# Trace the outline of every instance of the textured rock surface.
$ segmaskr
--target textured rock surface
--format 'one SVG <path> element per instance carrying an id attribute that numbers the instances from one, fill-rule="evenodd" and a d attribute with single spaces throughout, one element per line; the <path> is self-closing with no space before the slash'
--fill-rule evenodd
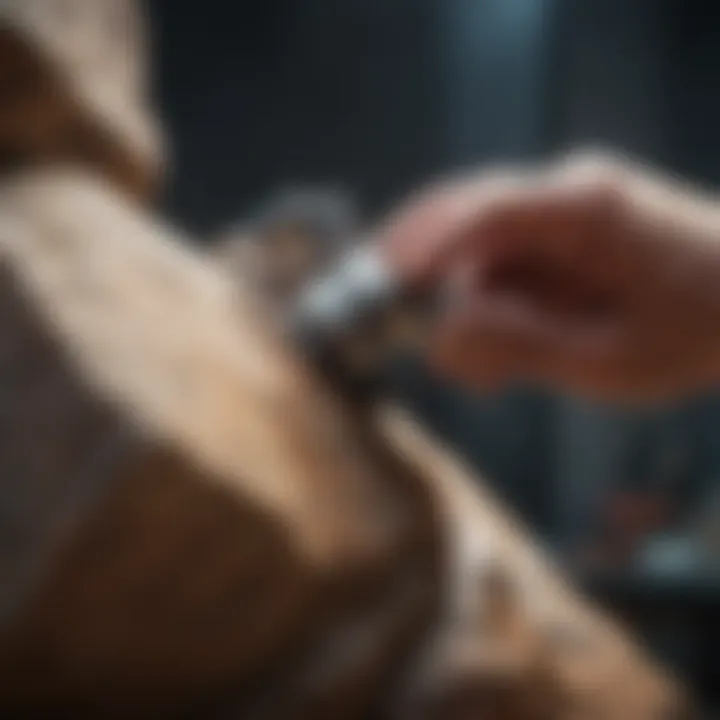
<path id="1" fill-rule="evenodd" d="M 488 490 L 483 480 L 473 474 L 395 408 L 384 408 L 375 415 L 365 400 L 353 404 L 359 427 L 375 438 L 374 452 L 394 457 L 395 472 L 407 475 L 414 487 L 431 491 L 437 514 L 427 518 L 445 549 L 440 591 L 443 600 L 440 612 L 417 655 L 404 689 L 387 700 L 382 717 L 447 718 L 487 717 L 496 720 L 553 720 L 589 718 L 650 719 L 686 716 L 679 686 L 644 654 L 618 626 L 574 592 L 508 510 Z M 262 298 L 274 290 L 254 282 L 254 268 L 272 266 L 277 257 L 273 243 L 238 235 L 236 242 L 237 251 L 254 249 L 246 266 L 236 261 L 248 259 L 248 255 L 232 254 L 232 239 L 226 241 L 215 258 L 242 286 L 249 283 L 266 304 L 283 314 L 294 298 L 283 295 Z M 313 243 L 313 236 L 295 235 L 294 242 L 301 246 Z M 338 396 L 346 395 L 342 372 L 335 385 Z M 299 248 L 300 254 L 312 255 L 312 248 Z"/>
<path id="2" fill-rule="evenodd" d="M 690 717 L 684 689 L 634 642 L 628 633 L 576 592 L 538 548 L 531 537 L 479 479 L 398 411 L 386 408 L 378 422 L 388 441 L 425 481 L 435 488 L 450 537 L 445 609 L 434 640 L 419 666 L 408 693 L 409 717 L 449 718 L 484 717 L 514 720 L 603 718 L 623 720 Z"/>
<path id="3" fill-rule="evenodd" d="M 0 0 L 0 315 L 0 717 L 224 717 L 254 720 L 464 717 L 651 720 L 668 717 L 675 688 L 622 633 L 569 590 L 481 484 L 402 417 L 377 418 L 328 387 L 281 339 L 259 287 L 244 291 L 181 237 L 118 194 L 127 190 L 146 199 L 156 177 L 158 155 L 153 124 L 145 113 L 142 34 L 136 4 L 127 0 Z M 20 176 L 18 165 L 36 166 Z"/>
<path id="4" fill-rule="evenodd" d="M 486 711 L 500 718 L 647 718 L 666 716 L 676 699 L 674 686 L 620 630 L 571 592 L 483 485 L 394 411 L 375 418 L 332 393 L 286 348 L 257 297 L 256 304 L 170 229 L 146 217 L 96 178 L 72 171 L 47 170 L 6 181 L 0 189 L 0 338 L 4 399 L 0 425 L 3 513 L 0 571 L 0 714 L 126 717 L 187 715 L 253 718 L 461 718 Z"/>
<path id="5" fill-rule="evenodd" d="M 0 166 L 17 162 L 52 162 L 70 160 L 100 169 L 116 180 L 121 187 L 145 199 L 155 191 L 159 178 L 163 145 L 157 124 L 149 109 L 146 84 L 146 48 L 142 5 L 134 0 L 0 0 Z"/>
<path id="6" fill-rule="evenodd" d="M 210 266 L 169 230 L 143 217 L 96 179 L 74 172 L 46 171 L 7 182 L 0 190 L 0 252 L 2 256 L 0 355 L 5 399 L 0 427 L 4 532 L 0 570 L 3 603 L 0 642 L 0 711 L 48 706 L 157 714 L 249 687 L 246 707 L 264 707 L 263 682 L 271 689 L 269 700 L 290 700 L 293 683 L 316 704 L 326 688 L 341 689 L 346 668 L 336 641 L 349 623 L 389 625 L 378 635 L 380 648 L 348 652 L 354 693 L 362 689 L 363 664 L 371 675 L 389 676 L 399 660 L 392 638 L 406 635 L 428 613 L 437 586 L 428 499 L 367 446 L 347 415 L 307 376 L 255 312 L 238 313 L 238 299 Z M 316 679 L 320 671 L 337 675 L 330 683 Z M 296 666 L 308 669 L 308 678 L 299 678 Z"/>

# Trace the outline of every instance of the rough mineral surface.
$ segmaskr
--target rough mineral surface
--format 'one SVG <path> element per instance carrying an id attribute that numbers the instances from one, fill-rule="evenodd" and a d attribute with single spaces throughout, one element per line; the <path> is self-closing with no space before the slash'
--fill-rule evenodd
<path id="1" fill-rule="evenodd" d="M 257 313 L 239 311 L 237 294 L 175 233 L 141 215 L 95 177 L 59 170 L 29 173 L 0 187 L 0 356 L 3 398 L 0 423 L 2 522 L 0 565 L 0 713 L 46 707 L 155 715 L 244 690 L 262 708 L 264 686 L 277 701 L 279 689 L 297 683 L 315 700 L 327 687 L 340 688 L 348 672 L 356 695 L 366 675 L 387 675 L 398 663 L 397 640 L 425 618 L 436 590 L 426 501 L 364 445 L 352 422 L 293 359 Z M 350 637 L 346 660 L 330 640 L 346 631 L 346 616 L 356 624 L 387 625 L 363 651 Z M 309 678 L 298 679 L 297 665 L 314 669 Z M 399 574 L 408 554 L 418 560 Z"/>

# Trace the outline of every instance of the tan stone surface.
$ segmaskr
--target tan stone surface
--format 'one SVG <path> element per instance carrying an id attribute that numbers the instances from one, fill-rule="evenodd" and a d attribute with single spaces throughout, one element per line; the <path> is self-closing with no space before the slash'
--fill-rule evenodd
<path id="1" fill-rule="evenodd" d="M 571 590 L 491 494 L 432 439 L 393 412 L 377 420 L 325 385 L 283 341 L 249 271 L 240 288 L 174 230 L 150 217 L 120 192 L 147 199 L 157 178 L 159 152 L 155 125 L 147 113 L 142 18 L 132 0 L 0 0 L 0 166 L 5 170 L 0 188 L 0 511 L 0 717 L 229 717 L 247 720 L 464 717 L 493 713 L 493 720 L 667 718 L 675 687 L 621 631 Z M 22 163 L 36 168 L 18 175 Z"/>
<path id="2" fill-rule="evenodd" d="M 630 638 L 630 634 L 575 592 L 530 535 L 494 496 L 484 479 L 466 469 L 461 462 L 396 408 L 382 407 L 369 413 L 362 402 L 354 406 L 359 428 L 375 438 L 374 452 L 393 457 L 395 472 L 405 474 L 414 488 L 431 492 L 437 513 L 427 518 L 445 550 L 441 584 L 442 608 L 415 659 L 414 669 L 405 688 L 385 706 L 385 717 L 463 719 L 469 717 L 489 717 L 495 720 L 550 720 L 608 718 L 627 720 L 682 716 L 685 708 L 679 684 L 659 667 Z M 293 298 L 271 296 L 273 289 L 254 282 L 255 268 L 272 266 L 276 257 L 271 243 L 238 235 L 234 243 L 230 237 L 213 256 L 241 287 L 251 286 L 264 306 L 292 305 Z M 312 243 L 312 238 L 296 237 L 295 244 Z M 336 386 L 338 397 L 343 395 L 342 382 Z"/>
<path id="3" fill-rule="evenodd" d="M 388 441 L 427 483 L 435 487 L 450 536 L 446 597 L 450 598 L 433 645 L 420 665 L 410 695 L 435 718 L 483 717 L 482 712 L 493 712 L 489 717 L 512 720 L 610 718 L 621 720 L 688 717 L 686 692 L 680 683 L 653 661 L 625 629 L 576 592 L 506 506 L 495 497 L 484 482 L 397 409 L 385 408 L 378 419 Z M 409 716 L 425 717 L 415 709 Z"/>
<path id="4" fill-rule="evenodd" d="M 46 162 L 70 159 L 100 168 L 136 196 L 145 197 L 154 193 L 159 180 L 163 151 L 163 143 L 157 122 L 151 112 L 147 89 L 146 45 L 143 6 L 135 0 L 0 0 L 0 98 L 3 110 L 0 119 L 0 161 L 17 158 Z"/>
<path id="5" fill-rule="evenodd" d="M 239 313 L 238 297 L 214 269 L 171 230 L 146 217 L 93 177 L 70 171 L 38 171 L 5 183 L 0 190 L 1 327 L 5 401 L 0 431 L 4 528 L 15 536 L 3 545 L 0 586 L 6 588 L 0 649 L 0 711 L 55 703 L 156 713 L 207 699 L 271 673 L 296 675 L 290 655 L 305 652 L 304 635 L 315 645 L 326 627 L 346 628 L 344 617 L 393 616 L 389 629 L 378 635 L 379 652 L 390 655 L 385 663 L 350 652 L 348 663 L 367 663 L 370 674 L 390 673 L 398 657 L 386 648 L 427 612 L 434 593 L 426 500 L 366 445 L 349 417 L 284 349 L 269 324 L 253 312 Z M 308 650 L 306 655 L 339 676 L 331 682 L 303 681 L 337 689 L 344 682 L 333 633 L 329 650 Z M 401 576 L 397 571 L 408 554 L 418 560 Z M 363 674 L 352 670 L 356 690 Z"/>

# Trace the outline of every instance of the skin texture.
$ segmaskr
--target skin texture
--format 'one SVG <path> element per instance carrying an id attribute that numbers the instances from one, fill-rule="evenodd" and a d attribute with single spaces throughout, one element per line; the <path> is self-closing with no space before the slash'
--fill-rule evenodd
<path id="1" fill-rule="evenodd" d="M 383 233 L 383 250 L 412 283 L 446 286 L 446 306 L 434 329 L 431 356 L 440 371 L 479 389 L 496 389 L 515 382 L 534 382 L 593 398 L 624 403 L 661 401 L 706 389 L 717 381 L 719 372 L 720 264 L 720 210 L 713 198 L 619 158 L 603 155 L 583 155 L 543 168 L 488 172 L 487 176 L 439 184 L 409 202 L 389 223 Z"/>

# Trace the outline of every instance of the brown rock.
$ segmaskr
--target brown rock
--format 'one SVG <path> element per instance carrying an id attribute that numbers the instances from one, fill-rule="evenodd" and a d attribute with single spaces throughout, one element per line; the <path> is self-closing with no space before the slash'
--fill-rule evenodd
<path id="1" fill-rule="evenodd" d="M 520 720 L 604 717 L 653 720 L 676 703 L 676 688 L 618 628 L 571 591 L 505 509 L 448 454 L 393 409 L 373 414 L 333 393 L 287 348 L 267 315 L 175 232 L 144 215 L 104 183 L 84 173 L 48 169 L 17 177 L 0 187 L 0 251 L 2 255 L 0 361 L 5 369 L 0 486 L 5 517 L 0 559 L 0 715 L 98 717 L 387 718 L 462 717 L 483 712 Z"/>
<path id="2" fill-rule="evenodd" d="M 524 530 L 478 478 L 394 408 L 381 408 L 377 418 L 364 400 L 347 402 L 365 433 L 375 437 L 374 452 L 393 456 L 396 471 L 408 475 L 417 492 L 426 487 L 434 499 L 436 514 L 427 517 L 445 550 L 441 591 L 444 602 L 416 658 L 403 689 L 387 700 L 381 717 L 436 718 L 489 718 L 493 720 L 547 720 L 605 718 L 627 720 L 673 717 L 685 707 L 678 684 L 654 665 L 620 628 L 573 591 Z M 253 262 L 238 266 L 227 262 L 227 255 L 217 254 L 218 262 L 257 292 L 272 294 L 272 288 L 252 282 L 255 268 L 274 265 L 273 245 L 245 236 L 236 238 L 236 248 L 254 248 Z M 282 295 L 262 298 L 269 307 L 292 305 L 294 299 Z M 314 242 L 312 237 L 295 237 L 297 246 Z M 334 385 L 339 398 L 346 394 L 342 380 Z M 232 240 L 223 246 L 224 253 L 232 250 Z"/>
<path id="3" fill-rule="evenodd" d="M 607 718 L 653 720 L 674 703 L 674 685 L 613 625 L 569 590 L 506 511 L 435 442 L 393 411 L 378 418 L 328 386 L 281 339 L 263 298 L 237 288 L 178 233 L 149 217 L 119 192 L 146 197 L 156 177 L 155 132 L 145 110 L 141 28 L 130 0 L 0 0 L 0 163 L 6 168 L 33 164 L 32 172 L 6 174 L 0 189 L 0 354 L 3 398 L 0 426 L 0 717 L 228 717 L 248 719 L 456 717 L 494 713 L 496 718 Z M 487 564 L 501 572 L 493 580 L 482 572 Z"/>
<path id="4" fill-rule="evenodd" d="M 140 7 L 135 0 L 0 0 L 0 100 L 3 109 L 0 118 L 0 164 L 70 160 L 87 164 L 100 169 L 138 197 L 148 197 L 158 184 L 162 141 L 156 123 L 150 114 L 146 95 L 145 38 Z"/>
<path id="5" fill-rule="evenodd" d="M 301 707 L 359 710 L 392 675 L 408 642 L 418 637 L 440 587 L 435 572 L 437 534 L 425 488 L 412 487 L 363 436 L 354 421 L 284 349 L 270 326 L 253 313 L 238 314 L 238 298 L 209 265 L 169 229 L 149 219 L 96 179 L 70 171 L 35 171 L 0 188 L 1 323 L 4 400 L 0 432 L 4 521 L 1 557 L 0 715 L 43 709 L 155 717 L 229 694 L 243 697 L 244 716 L 281 700 L 280 717 L 295 717 Z"/>
<path id="6" fill-rule="evenodd" d="M 623 628 L 575 592 L 509 511 L 490 493 L 482 479 L 475 477 L 396 409 L 383 412 L 380 422 L 388 442 L 399 451 L 422 478 L 439 492 L 441 514 L 445 516 L 450 534 L 450 569 L 445 597 L 450 599 L 438 630 L 407 690 L 408 718 L 509 718 L 513 720 L 609 718 L 620 720 L 690 717 L 684 690 L 677 681 L 652 661 Z"/>

